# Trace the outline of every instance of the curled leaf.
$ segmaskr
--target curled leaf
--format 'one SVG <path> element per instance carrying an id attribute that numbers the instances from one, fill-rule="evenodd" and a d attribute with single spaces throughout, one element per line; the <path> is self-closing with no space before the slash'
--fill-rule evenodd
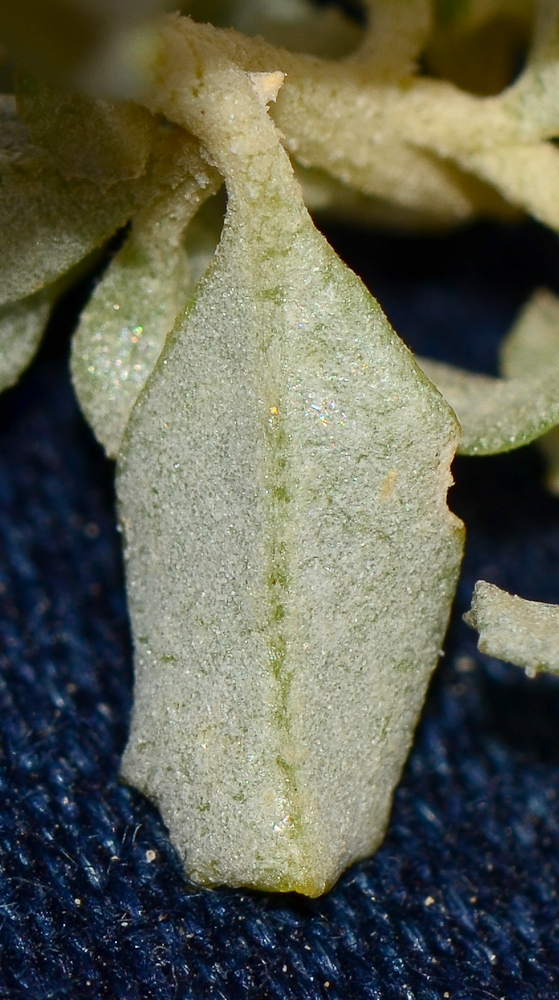
<path id="1" fill-rule="evenodd" d="M 465 371 L 446 364 L 422 358 L 419 363 L 455 411 L 462 429 L 461 453 L 482 455 L 508 451 L 529 443 L 545 434 L 559 423 L 559 394 L 557 373 L 559 365 L 559 302 L 550 292 L 537 292 L 521 313 L 506 340 L 503 349 L 503 370 L 509 377 L 500 379 Z"/>
<path id="2" fill-rule="evenodd" d="M 506 338 L 501 351 L 501 367 L 504 375 L 508 377 L 521 377 L 525 375 L 540 375 L 544 372 L 554 370 L 559 356 L 559 298 L 546 289 L 541 289 L 536 292 L 523 309 L 511 332 Z M 538 439 L 537 444 L 547 462 L 546 487 L 553 493 L 559 496 L 559 428 L 556 427 Z"/>
<path id="3" fill-rule="evenodd" d="M 480 633 L 478 646 L 481 652 L 524 668 L 529 677 L 535 677 L 540 670 L 559 674 L 559 606 L 531 601 L 510 594 L 484 581 L 479 581 L 475 586 L 471 610 L 464 617 L 465 621 Z"/>
<path id="4" fill-rule="evenodd" d="M 202 190 L 192 178 L 176 190 L 135 217 L 130 235 L 122 249 L 116 255 L 83 311 L 73 342 L 72 357 L 72 376 L 79 402 L 95 433 L 110 457 L 116 457 L 131 410 L 154 366 L 178 314 L 185 305 L 193 286 L 190 259 L 181 239 L 185 228 L 203 200 L 215 190 L 217 180 Z"/>

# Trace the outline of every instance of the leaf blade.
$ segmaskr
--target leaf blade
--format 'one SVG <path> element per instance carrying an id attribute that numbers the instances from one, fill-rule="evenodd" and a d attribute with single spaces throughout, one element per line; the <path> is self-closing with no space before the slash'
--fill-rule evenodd
<path id="1" fill-rule="evenodd" d="M 475 586 L 471 610 L 464 617 L 467 623 L 480 633 L 478 648 L 486 654 L 524 668 L 529 677 L 535 677 L 540 671 L 559 673 L 559 606 L 530 601 L 508 593 L 495 586 L 484 581 L 478 581 Z"/>
<path id="2" fill-rule="evenodd" d="M 454 409 L 462 429 L 462 439 L 459 450 L 461 454 L 486 455 L 509 451 L 530 443 L 546 434 L 559 423 L 559 392 L 556 373 L 559 362 L 559 303 L 550 293 L 538 292 L 524 309 L 505 340 L 502 350 L 503 369 L 507 378 L 495 378 L 470 372 L 429 359 L 419 359 L 419 364 Z"/>
<path id="3" fill-rule="evenodd" d="M 458 434 L 452 412 L 423 376 L 364 286 L 339 260 L 311 223 L 276 131 L 248 77 L 205 43 L 203 30 L 177 21 L 176 53 L 169 63 L 202 67 L 193 84 L 154 95 L 161 111 L 195 130 L 226 177 L 230 202 L 220 245 L 195 297 L 170 339 L 130 418 L 119 462 L 117 483 L 136 651 L 136 697 L 131 737 L 123 763 L 123 776 L 158 802 L 190 877 L 202 882 L 321 894 L 351 860 L 373 851 L 383 836 L 391 801 L 445 628 L 461 552 L 461 528 L 446 506 L 450 461 Z"/>
<path id="4" fill-rule="evenodd" d="M 194 180 L 188 180 L 169 196 L 146 209 L 135 218 L 128 240 L 112 261 L 85 308 L 73 339 L 71 365 L 73 382 L 82 410 L 110 458 L 116 457 L 130 413 L 154 367 L 167 337 L 192 290 L 190 259 L 181 242 L 183 231 L 203 201 L 213 193 L 218 185 L 217 180 L 202 190 Z"/>
<path id="5" fill-rule="evenodd" d="M 0 391 L 13 386 L 33 358 L 37 350 L 53 304 L 54 294 L 52 289 L 48 288 L 24 300 L 14 303 L 7 303 L 0 307 Z"/>

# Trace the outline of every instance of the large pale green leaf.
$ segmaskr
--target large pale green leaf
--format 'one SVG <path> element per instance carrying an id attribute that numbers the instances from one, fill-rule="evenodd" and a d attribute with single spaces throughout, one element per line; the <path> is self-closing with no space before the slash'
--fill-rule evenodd
<path id="1" fill-rule="evenodd" d="M 193 288 L 190 258 L 181 241 L 183 231 L 203 200 L 215 190 L 215 182 L 203 189 L 192 179 L 136 216 L 129 239 L 112 261 L 85 308 L 73 340 L 72 371 L 74 386 L 83 411 L 109 456 L 116 457 L 125 427 L 134 403 L 154 367 L 167 337 Z"/>
<path id="2" fill-rule="evenodd" d="M 523 667 L 531 678 L 541 671 L 559 673 L 559 606 L 530 601 L 510 594 L 482 580 L 476 584 L 470 612 L 464 616 L 468 624 L 480 633 L 479 649 L 486 654 Z"/>
<path id="3" fill-rule="evenodd" d="M 277 135 L 259 97 L 273 89 L 274 79 L 254 81 L 225 61 L 195 28 L 178 24 L 169 40 L 182 71 L 195 64 L 197 74 L 153 93 L 152 106 L 197 132 L 228 182 L 229 205 L 221 242 L 196 296 L 173 333 L 131 416 L 120 457 L 117 483 L 135 653 L 135 708 L 122 774 L 157 802 L 190 877 L 202 882 L 321 894 L 352 860 L 369 854 L 382 840 L 391 803 L 446 626 L 461 553 L 461 527 L 445 506 L 450 464 L 458 433 L 451 411 L 420 372 L 374 300 L 313 227 Z"/>

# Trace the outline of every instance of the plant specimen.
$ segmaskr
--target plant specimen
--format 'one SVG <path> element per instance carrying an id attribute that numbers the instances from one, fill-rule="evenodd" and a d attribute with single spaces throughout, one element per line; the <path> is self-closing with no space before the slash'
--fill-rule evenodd
<path id="1" fill-rule="evenodd" d="M 312 222 L 313 210 L 384 226 L 437 229 L 483 216 L 507 219 L 526 211 L 553 228 L 559 228 L 558 150 L 559 4 L 552 2 L 367 0 L 362 28 L 337 9 L 316 7 L 305 0 L 225 0 L 157 18 L 132 38 L 101 3 L 95 7 L 106 70 L 101 82 L 90 52 L 58 78 L 47 45 L 39 71 L 12 24 L 9 34 L 23 67 L 16 73 L 15 94 L 2 98 L 2 291 L 0 379 L 10 386 L 31 359 L 55 298 L 96 248 L 128 222 L 125 238 L 90 297 L 74 335 L 73 384 L 86 417 L 117 466 L 117 488 L 135 652 L 135 708 L 122 776 L 157 802 L 190 877 L 199 882 L 321 894 L 347 865 L 378 847 L 448 620 L 460 563 L 463 527 L 445 506 L 453 453 L 488 454 L 520 446 L 559 425 L 559 302 L 541 291 L 527 304 L 503 347 L 502 379 L 485 378 L 412 356 L 360 280 L 341 262 Z M 555 668 L 559 659 L 555 609 L 536 607 L 481 584 L 470 616 L 488 650 L 533 670 Z M 527 44 L 526 64 L 511 84 L 519 38 Z"/>

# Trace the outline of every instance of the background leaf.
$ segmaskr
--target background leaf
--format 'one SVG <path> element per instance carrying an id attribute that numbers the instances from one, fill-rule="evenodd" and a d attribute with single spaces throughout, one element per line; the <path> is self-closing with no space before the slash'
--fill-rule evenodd
<path id="1" fill-rule="evenodd" d="M 190 257 L 181 239 L 185 228 L 203 200 L 215 191 L 218 181 L 202 190 L 192 178 L 175 191 L 135 217 L 131 233 L 122 249 L 117 253 L 84 309 L 73 340 L 72 359 L 73 382 L 83 412 L 110 457 L 116 457 L 132 407 L 154 367 L 168 335 L 194 287 Z"/>

